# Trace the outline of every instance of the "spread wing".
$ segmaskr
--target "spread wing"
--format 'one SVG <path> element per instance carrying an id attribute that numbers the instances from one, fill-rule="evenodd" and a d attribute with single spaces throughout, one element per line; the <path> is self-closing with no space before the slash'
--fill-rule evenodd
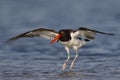
<path id="1" fill-rule="evenodd" d="M 77 36 L 81 36 L 89 39 L 95 39 L 95 37 L 94 37 L 96 33 L 98 33 L 106 35 L 114 35 L 114 34 L 102 32 L 100 31 L 90 29 L 83 27 L 80 28 L 74 32 L 77 33 Z"/>
<path id="2" fill-rule="evenodd" d="M 20 38 L 34 37 L 42 37 L 48 39 L 53 39 L 58 33 L 55 31 L 50 29 L 40 28 L 38 29 L 32 30 L 18 35 L 11 38 L 7 40 L 7 43 L 13 41 L 14 41 Z"/>

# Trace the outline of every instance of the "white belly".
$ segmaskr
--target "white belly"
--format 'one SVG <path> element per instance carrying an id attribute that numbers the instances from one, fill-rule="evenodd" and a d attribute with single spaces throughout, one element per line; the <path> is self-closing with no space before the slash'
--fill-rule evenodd
<path id="1" fill-rule="evenodd" d="M 72 39 L 66 42 L 59 42 L 62 44 L 67 47 L 74 47 L 72 46 L 81 47 L 83 45 L 83 41 L 80 40 L 76 38 L 72 38 Z"/>
<path id="2" fill-rule="evenodd" d="M 81 47 L 87 43 L 83 40 L 79 40 L 81 39 L 76 38 L 76 34 L 75 33 L 71 33 L 71 40 L 70 40 L 66 42 L 61 42 L 60 40 L 60 43 L 67 47 L 74 47 L 78 48 Z"/>

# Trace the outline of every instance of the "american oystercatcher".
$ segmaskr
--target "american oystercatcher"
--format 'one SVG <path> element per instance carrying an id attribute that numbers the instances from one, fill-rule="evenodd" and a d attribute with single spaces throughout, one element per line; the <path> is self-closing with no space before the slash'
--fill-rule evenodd
<path id="1" fill-rule="evenodd" d="M 65 70 L 66 69 L 66 65 L 70 58 L 70 48 L 73 48 L 75 50 L 76 54 L 76 55 L 72 62 L 70 66 L 70 70 L 71 70 L 74 64 L 74 63 L 78 56 L 78 48 L 82 47 L 84 45 L 88 42 L 96 38 L 94 37 L 96 33 L 98 33 L 108 35 L 114 35 L 114 34 L 102 32 L 100 31 L 94 30 L 84 27 L 80 27 L 80 28 L 76 30 L 68 29 L 63 29 L 59 31 L 58 32 L 50 29 L 41 28 L 29 31 L 16 36 L 9 39 L 8 39 L 7 43 L 8 42 L 14 41 L 20 38 L 35 37 L 42 37 L 47 39 L 51 39 L 50 45 L 51 44 L 55 43 L 53 42 L 58 42 L 64 45 L 65 49 L 67 52 L 67 58 L 62 67 L 62 70 Z"/>

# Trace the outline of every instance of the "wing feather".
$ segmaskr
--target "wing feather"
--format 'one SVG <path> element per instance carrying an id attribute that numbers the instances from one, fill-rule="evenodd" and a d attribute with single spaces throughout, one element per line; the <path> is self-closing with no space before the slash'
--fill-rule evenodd
<path id="1" fill-rule="evenodd" d="M 52 39 L 59 33 L 55 31 L 50 29 L 40 28 L 38 29 L 32 30 L 18 35 L 11 38 L 7 40 L 7 43 L 13 41 L 14 41 L 20 38 L 25 38 L 30 37 L 28 38 L 33 37 L 42 37 L 48 39 Z"/>
<path id="2" fill-rule="evenodd" d="M 83 27 L 79 28 L 76 32 L 78 33 L 78 36 L 80 36 L 90 39 L 95 39 L 95 37 L 94 37 L 96 33 L 98 33 L 108 35 L 114 35 L 114 34 L 102 32 L 100 31 L 90 29 L 88 28 Z"/>

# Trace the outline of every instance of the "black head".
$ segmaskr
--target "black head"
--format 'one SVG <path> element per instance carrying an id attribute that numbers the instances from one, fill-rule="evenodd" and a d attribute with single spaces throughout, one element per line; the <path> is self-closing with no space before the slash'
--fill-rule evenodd
<path id="1" fill-rule="evenodd" d="M 59 40 L 65 42 L 70 40 L 71 39 L 71 35 L 70 35 L 72 31 L 73 30 L 61 30 L 60 29 L 59 34 L 61 34 L 61 38 L 60 36 Z"/>

